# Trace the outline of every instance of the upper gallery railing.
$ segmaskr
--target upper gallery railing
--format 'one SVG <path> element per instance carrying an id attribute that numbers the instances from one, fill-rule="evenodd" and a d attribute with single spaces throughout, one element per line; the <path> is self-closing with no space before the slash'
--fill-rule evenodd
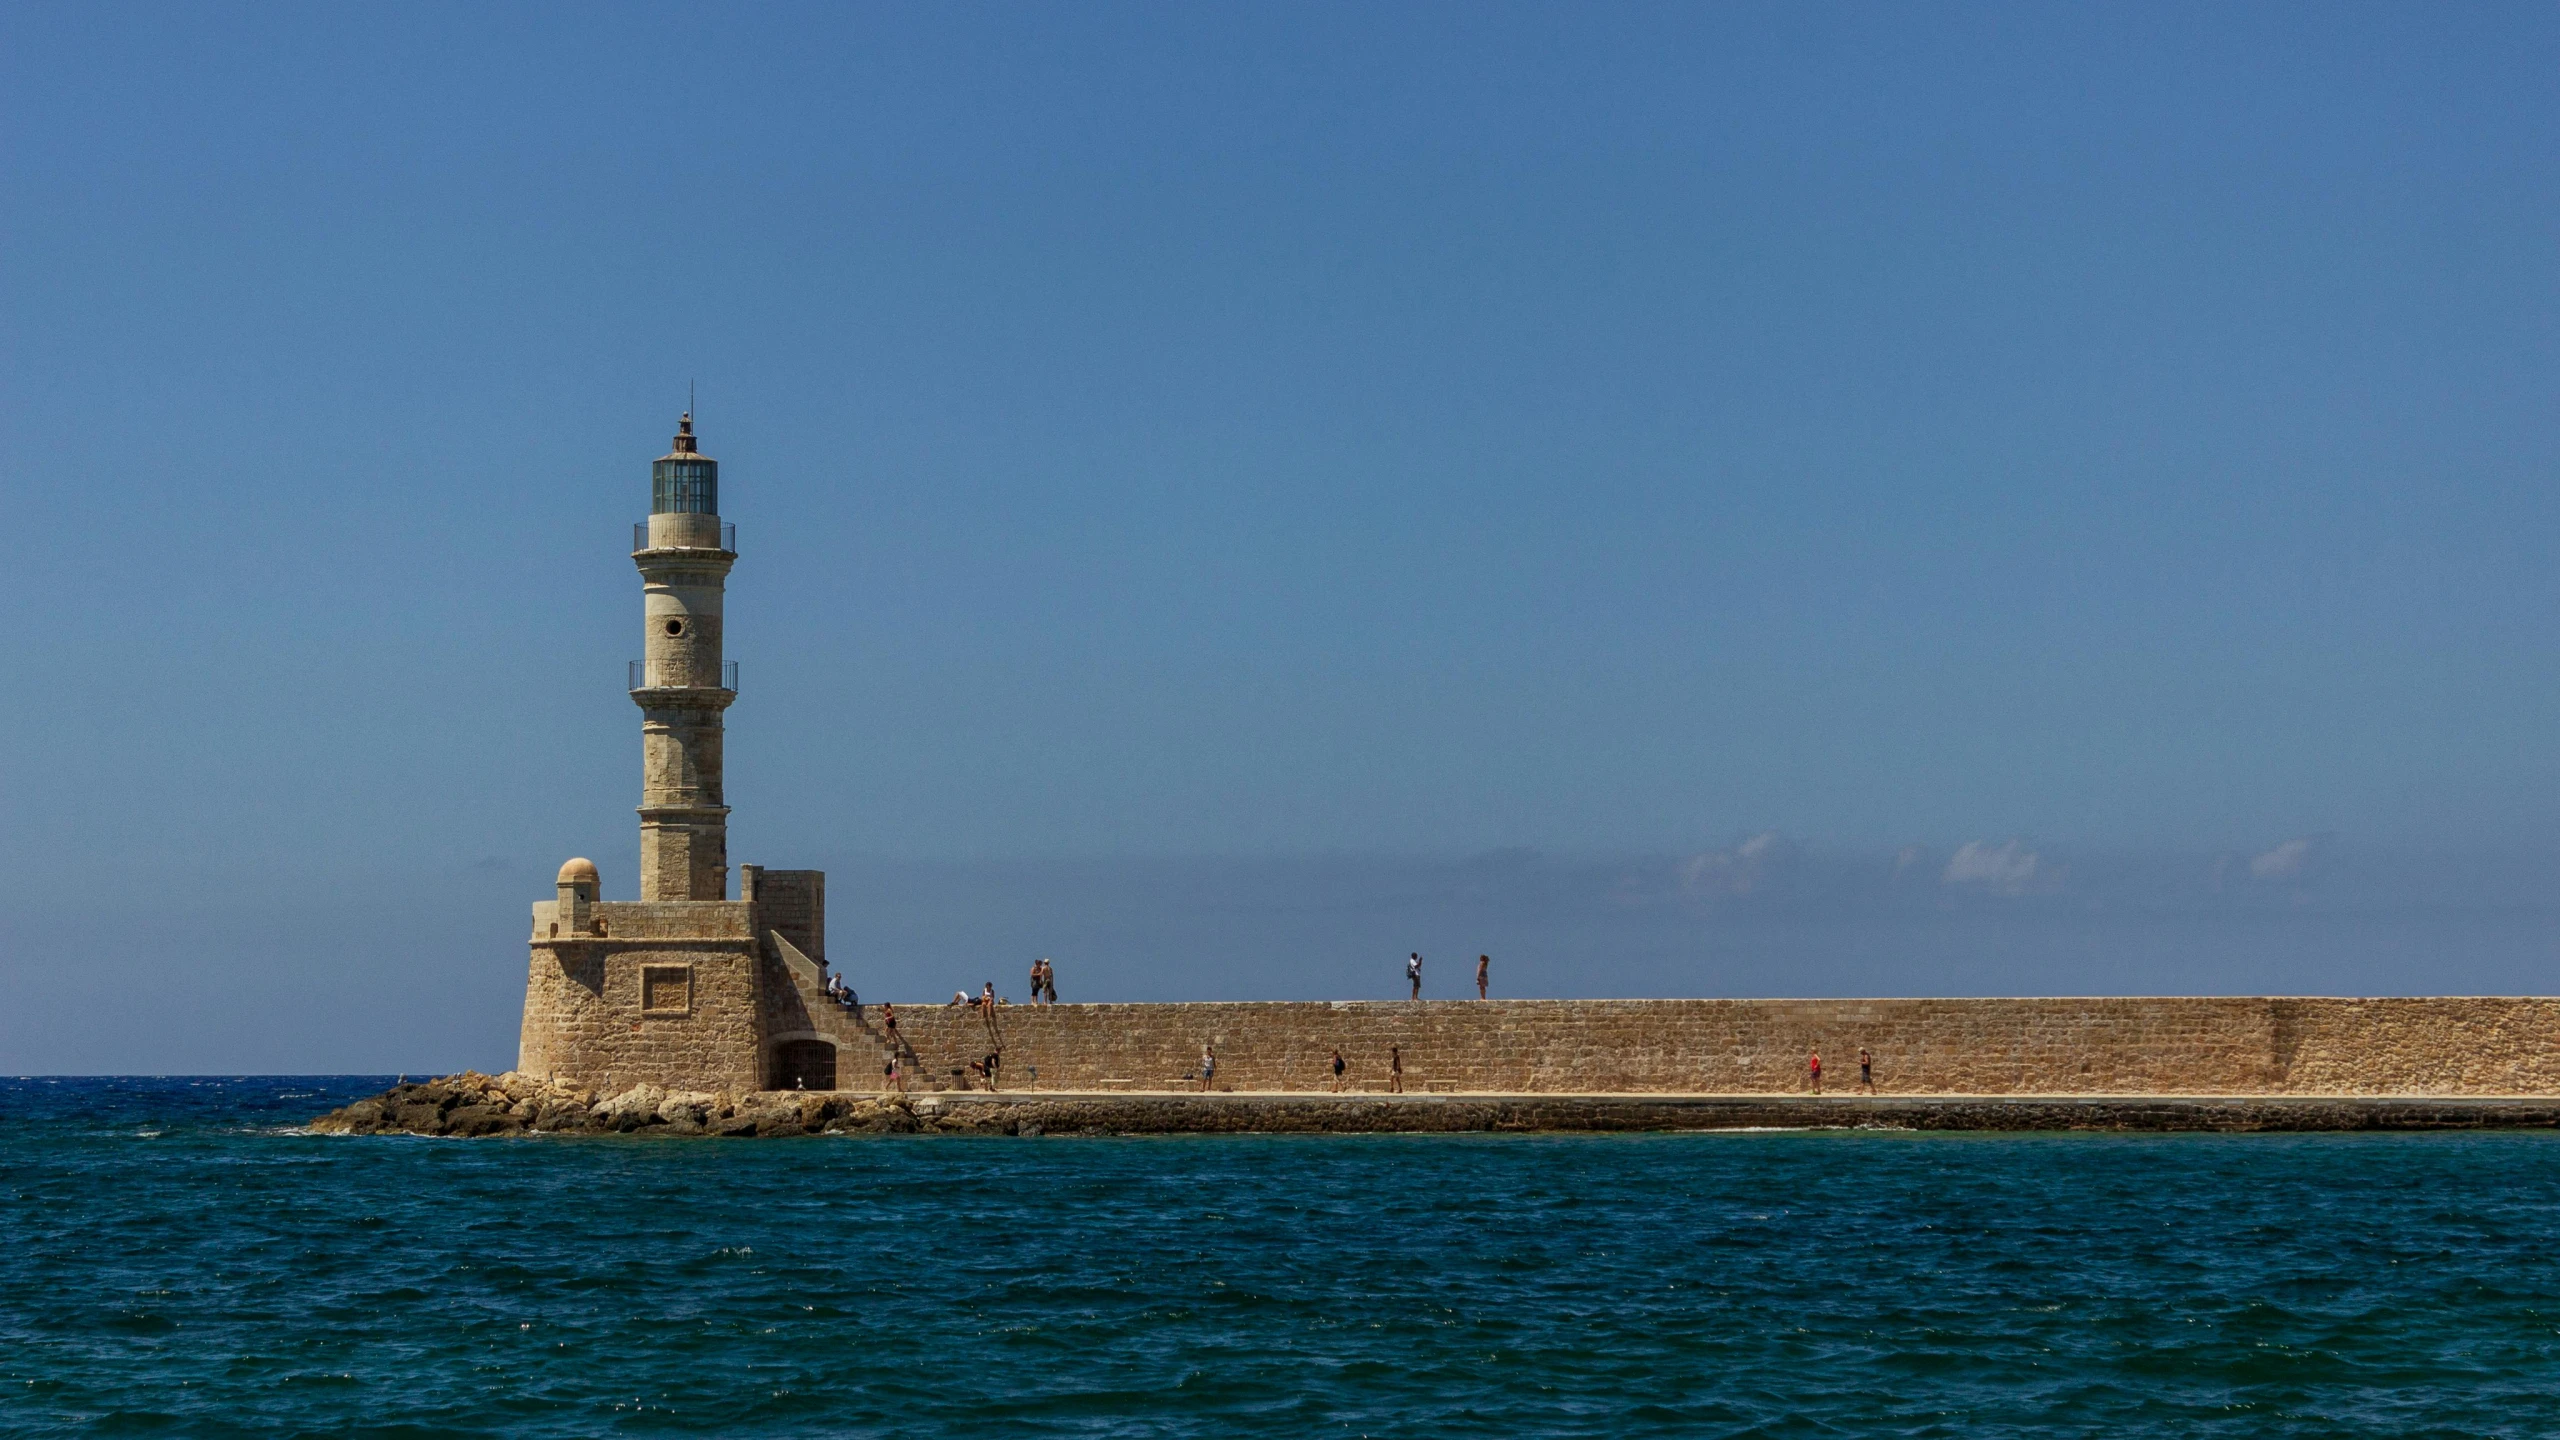
<path id="1" fill-rule="evenodd" d="M 704 686 L 696 679 L 697 669 L 691 663 L 678 660 L 632 660 L 628 664 L 630 690 L 682 688 L 717 688 L 735 692 L 738 687 L 738 661 L 727 661 L 721 665 L 719 683 L 716 687 Z"/>

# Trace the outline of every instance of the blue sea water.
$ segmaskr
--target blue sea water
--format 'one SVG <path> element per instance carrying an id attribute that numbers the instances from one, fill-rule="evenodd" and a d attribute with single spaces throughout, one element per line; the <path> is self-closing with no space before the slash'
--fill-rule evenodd
<path id="1" fill-rule="evenodd" d="M 873 1137 L 766 1141 L 309 1137 L 293 1126 L 390 1078 L 0 1081 L 0 1433 L 11 1435 L 1137 1435 L 1141 1436 L 2546 1435 L 2560 1432 L 2560 1135 L 2495 1133 L 2350 1136 L 2000 1136 L 1779 1132 L 1641 1136 L 1247 1137 L 1138 1139 Z"/>

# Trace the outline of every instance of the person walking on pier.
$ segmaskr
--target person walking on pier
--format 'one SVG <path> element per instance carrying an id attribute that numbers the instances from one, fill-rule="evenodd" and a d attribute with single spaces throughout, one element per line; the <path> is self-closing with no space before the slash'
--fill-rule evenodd
<path id="1" fill-rule="evenodd" d="M 1861 1047 L 1858 1057 L 1859 1073 L 1859 1086 L 1872 1095 L 1876 1092 L 1872 1076 L 1872 1055 L 1866 1048 Z"/>
<path id="2" fill-rule="evenodd" d="M 1391 1044 L 1390 1051 L 1390 1068 L 1389 1093 L 1403 1093 L 1403 1067 L 1399 1045 Z"/>
<path id="3" fill-rule="evenodd" d="M 1204 1043 L 1199 1069 L 1199 1089 L 1204 1092 L 1212 1088 L 1216 1066 L 1216 1059 L 1212 1045 Z"/>
<path id="4" fill-rule="evenodd" d="M 1341 1052 L 1338 1048 L 1333 1051 L 1331 1063 L 1333 1079 L 1333 1093 L 1340 1093 L 1343 1087 L 1347 1064 Z"/>
<path id="5" fill-rule="evenodd" d="M 1059 1002 L 1055 981 L 1054 965 L 1046 956 L 1040 962 L 1040 969 L 1045 997 L 1045 1003 L 1053 1005 Z"/>
<path id="6" fill-rule="evenodd" d="M 1819 1095 L 1822 1087 L 1822 1062 L 1818 1050 L 1811 1053 L 1808 1066 L 1811 1090 Z"/>
<path id="7" fill-rule="evenodd" d="M 1410 953 L 1405 969 L 1406 976 L 1410 986 L 1410 999 L 1419 1001 L 1420 996 L 1421 973 L 1422 962 L 1418 952 Z"/>
<path id="8" fill-rule="evenodd" d="M 890 1089 L 902 1094 L 906 1092 L 906 1085 L 896 1055 L 892 1051 L 884 1066 L 884 1076 Z"/>
<path id="9" fill-rule="evenodd" d="M 1044 958 L 1034 962 L 1030 968 L 1028 979 L 1028 1002 L 1035 1005 L 1041 1003 L 1044 986 L 1044 970 L 1048 961 Z"/>
<path id="10" fill-rule="evenodd" d="M 1486 1000 L 1488 996 L 1489 970 L 1489 955 L 1480 954 L 1475 977 L 1480 1001 Z"/>

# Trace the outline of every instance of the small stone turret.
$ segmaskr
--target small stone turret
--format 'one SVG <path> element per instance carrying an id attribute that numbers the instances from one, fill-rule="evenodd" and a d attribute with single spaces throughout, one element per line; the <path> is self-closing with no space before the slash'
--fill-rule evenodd
<path id="1" fill-rule="evenodd" d="M 560 868 L 556 883 L 557 892 L 555 932 L 576 936 L 590 934 L 595 923 L 594 905 L 599 897 L 600 881 L 597 869 L 591 861 L 581 857 L 571 859 Z"/>

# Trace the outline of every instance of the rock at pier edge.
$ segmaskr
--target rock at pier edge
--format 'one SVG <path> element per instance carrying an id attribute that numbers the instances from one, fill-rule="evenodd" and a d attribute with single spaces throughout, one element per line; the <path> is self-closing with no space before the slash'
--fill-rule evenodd
<path id="1" fill-rule="evenodd" d="M 648 1083 L 605 1097 L 512 1072 L 496 1076 L 465 1072 L 425 1082 L 399 1085 L 381 1095 L 352 1103 L 315 1120 L 309 1128 L 320 1134 L 400 1133 L 478 1138 L 538 1134 L 651 1134 L 671 1136 L 781 1137 L 813 1134 L 912 1131 L 919 1121 L 903 1097 L 865 1097 L 794 1092 L 753 1092 L 739 1096 L 719 1093 L 672 1092 Z"/>
<path id="2" fill-rule="evenodd" d="M 2225 1131 L 2231 1132 L 2560 1128 L 2560 1099 L 2539 1097 L 2385 1096 L 2195 1096 L 1435 1095 L 1264 1093 L 1065 1094 L 1032 1092 L 883 1095 L 773 1091 L 741 1093 L 672 1092 L 645 1083 L 605 1098 L 512 1072 L 494 1077 L 468 1072 L 359 1100 L 313 1122 L 315 1133 L 458 1136 L 597 1135 L 765 1138 L 874 1134 L 1074 1135 L 1748 1130 L 1753 1129 Z"/>

